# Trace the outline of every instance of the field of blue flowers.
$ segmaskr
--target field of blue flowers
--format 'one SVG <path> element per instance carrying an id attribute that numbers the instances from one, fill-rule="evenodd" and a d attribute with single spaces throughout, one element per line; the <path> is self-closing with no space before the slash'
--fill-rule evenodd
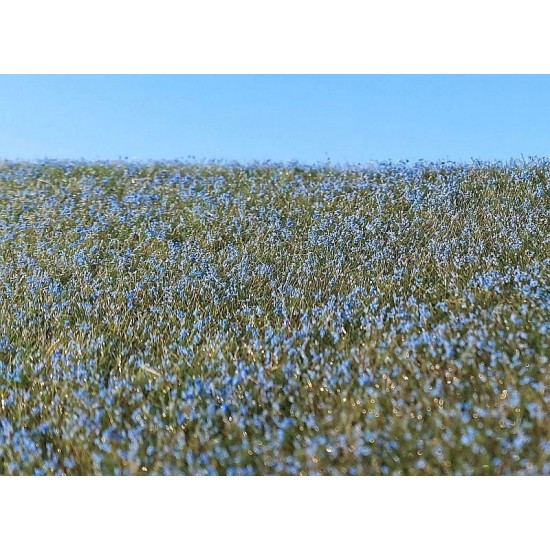
<path id="1" fill-rule="evenodd" d="M 505 163 L 381 164 L 375 168 L 286 165 L 223 165 L 94 163 L 0 163 L 0 474 L 408 474 L 550 474 L 550 159 Z"/>

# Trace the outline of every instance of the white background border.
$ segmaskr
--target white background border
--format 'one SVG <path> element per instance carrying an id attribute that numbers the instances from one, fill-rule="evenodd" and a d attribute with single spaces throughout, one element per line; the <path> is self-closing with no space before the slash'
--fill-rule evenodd
<path id="1" fill-rule="evenodd" d="M 0 479 L 1 497 L 2 548 L 109 549 L 197 548 L 234 549 L 413 549 L 440 548 L 445 550 L 542 548 L 547 537 L 547 508 L 537 494 L 546 496 L 549 486 L 547 478 L 480 477 L 322 478 L 259 477 L 255 478 L 114 478 L 110 477 L 28 478 Z"/>
<path id="2" fill-rule="evenodd" d="M 19 0 L 15 2 L 4 2 L 0 8 L 0 72 L 7 73 L 506 73 L 544 73 L 549 71 L 548 40 L 548 20 L 543 1 L 525 0 L 521 2 L 476 0 L 449 1 L 433 0 L 337 0 L 281 0 L 277 1 L 239 0 L 157 0 L 153 2 L 118 0 L 75 1 L 71 0 Z"/>

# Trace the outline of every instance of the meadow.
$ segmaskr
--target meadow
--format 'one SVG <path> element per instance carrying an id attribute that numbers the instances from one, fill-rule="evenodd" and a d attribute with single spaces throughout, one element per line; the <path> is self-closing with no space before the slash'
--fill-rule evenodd
<path id="1" fill-rule="evenodd" d="M 123 475 L 248 475 L 467 475 L 550 474 L 550 159 L 534 158 L 503 163 L 384 163 L 369 167 L 340 167 L 287 164 L 90 163 L 84 162 L 0 163 L 0 474 Z"/>

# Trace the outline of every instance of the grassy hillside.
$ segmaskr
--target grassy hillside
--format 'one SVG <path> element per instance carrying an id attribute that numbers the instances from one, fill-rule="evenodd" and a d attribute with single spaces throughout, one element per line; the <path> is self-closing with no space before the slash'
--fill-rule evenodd
<path id="1" fill-rule="evenodd" d="M 383 165 L 376 169 L 343 169 L 296 166 L 229 166 L 0 163 L 0 474 L 550 474 L 550 160 L 534 159 L 522 163 Z"/>

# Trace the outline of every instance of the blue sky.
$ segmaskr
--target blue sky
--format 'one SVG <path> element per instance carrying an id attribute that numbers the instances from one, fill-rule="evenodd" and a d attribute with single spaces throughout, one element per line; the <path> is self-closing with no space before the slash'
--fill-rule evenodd
<path id="1" fill-rule="evenodd" d="M 526 75 L 349 75 L 209 75 L 0 75 L 0 159 L 97 159 L 164 160 L 195 158 L 199 160 L 282 161 L 353 163 L 388 160 L 505 160 L 522 156 L 550 156 L 550 75 Z"/>

